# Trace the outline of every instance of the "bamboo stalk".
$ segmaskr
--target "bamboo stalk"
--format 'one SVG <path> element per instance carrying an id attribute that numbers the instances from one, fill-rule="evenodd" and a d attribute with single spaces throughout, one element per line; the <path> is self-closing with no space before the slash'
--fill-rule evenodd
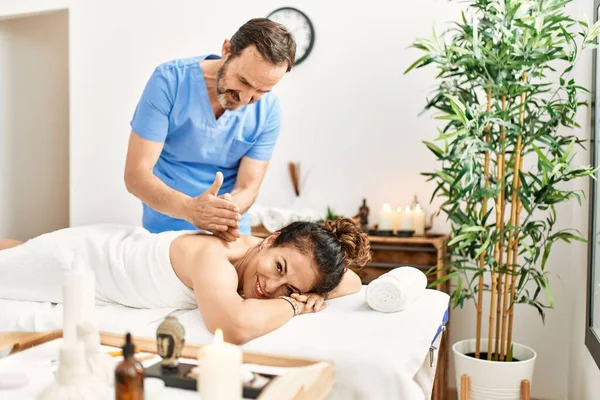
<path id="1" fill-rule="evenodd" d="M 484 278 L 483 273 L 485 262 L 485 252 L 480 255 L 479 265 L 480 274 L 479 279 L 477 307 L 476 334 L 476 358 L 480 358 L 481 337 L 482 315 L 483 309 L 482 305 L 483 301 L 483 294 Z M 485 150 L 484 167 L 484 171 L 485 189 L 488 189 L 489 185 L 489 150 Z M 487 112 L 491 112 L 491 87 L 487 89 Z M 487 214 L 487 199 L 484 195 L 481 212 L 482 218 Z M 489 132 L 491 127 L 487 126 L 486 129 L 486 133 L 485 137 L 486 145 L 489 145 L 490 137 Z"/>
<path id="2" fill-rule="evenodd" d="M 512 244 L 513 248 L 512 255 L 513 274 L 511 279 L 510 298 L 511 300 L 509 310 L 508 328 L 507 339 L 507 351 L 511 351 L 510 350 L 512 343 L 513 322 L 514 316 L 514 298 L 516 290 L 516 267 L 518 259 L 518 254 L 519 232 L 515 232 L 514 239 Z M 518 226 L 520 222 L 520 216 L 522 208 L 522 205 L 519 197 L 517 195 L 517 200 L 516 205 L 517 211 L 515 221 L 515 226 Z M 521 157 L 519 166 L 519 170 L 522 170 L 523 166 L 523 158 Z"/>
<path id="3" fill-rule="evenodd" d="M 507 248 L 507 269 L 511 271 L 511 276 L 510 293 L 514 296 L 513 286 L 516 281 L 515 269 L 516 259 L 513 255 L 517 252 L 515 248 L 515 230 L 517 219 L 517 213 L 520 203 L 519 204 L 518 192 L 520 185 L 520 173 L 522 165 L 522 134 L 518 136 L 515 151 L 515 157 L 512 187 L 510 225 L 514 228 L 509 231 L 509 238 Z M 501 344 L 500 361 L 504 361 L 506 355 L 510 348 L 506 343 L 507 335 L 507 329 L 509 290 L 509 285 L 505 283 L 504 292 L 504 298 L 502 314 L 502 335 Z M 523 129 L 526 97 L 525 91 L 521 95 L 521 104 L 519 116 L 519 122 Z M 527 73 L 524 73 L 522 79 L 524 84 L 527 79 Z"/>
<path id="4" fill-rule="evenodd" d="M 490 318 L 488 340 L 488 360 L 492 360 L 492 346 L 494 342 L 493 338 L 496 322 L 496 311 L 495 309 L 497 300 L 498 270 L 502 264 L 502 257 L 503 241 L 501 235 L 495 245 L 494 256 L 497 262 L 497 267 L 492 274 L 491 302 L 490 303 Z M 497 155 L 497 184 L 501 184 L 504 171 L 504 144 L 506 133 L 505 126 L 502 126 L 500 143 L 502 148 L 501 152 Z M 499 233 L 503 230 L 503 220 L 504 216 L 502 203 L 503 199 L 503 190 L 501 190 L 496 199 L 496 232 Z M 506 110 L 506 95 L 502 96 L 502 111 Z M 498 348 L 496 341 L 496 349 Z"/>
<path id="5" fill-rule="evenodd" d="M 500 352 L 500 345 L 499 347 L 500 335 L 501 307 L 503 303 L 503 294 L 502 289 L 506 282 L 506 273 L 500 272 L 497 286 L 498 296 L 497 294 L 496 318 L 495 347 L 494 351 L 496 355 L 497 359 Z M 498 263 L 498 270 L 503 269 L 504 241 L 504 234 L 505 198 L 504 181 L 501 185 L 500 200 L 500 209 L 501 215 L 499 232 L 502 234 L 499 237 L 499 249 L 497 261 Z M 501 151 L 502 177 L 504 177 L 505 171 L 505 149 L 506 131 L 505 126 L 502 126 L 501 131 Z M 502 111 L 505 111 L 506 107 L 506 99 L 503 95 L 502 102 Z"/>

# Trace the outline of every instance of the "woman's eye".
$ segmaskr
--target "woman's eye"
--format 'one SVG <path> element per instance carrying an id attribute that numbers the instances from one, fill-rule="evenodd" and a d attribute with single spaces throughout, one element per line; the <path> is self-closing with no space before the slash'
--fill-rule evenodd
<path id="1" fill-rule="evenodd" d="M 282 272 L 283 270 L 283 269 L 280 263 L 278 262 L 276 263 L 278 272 Z"/>

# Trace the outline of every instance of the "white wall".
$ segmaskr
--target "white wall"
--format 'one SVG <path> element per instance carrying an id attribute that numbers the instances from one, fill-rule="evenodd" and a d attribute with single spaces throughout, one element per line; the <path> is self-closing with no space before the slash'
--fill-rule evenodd
<path id="1" fill-rule="evenodd" d="M 367 196 L 374 214 L 383 202 L 405 204 L 415 192 L 424 203 L 433 189 L 418 173 L 434 168 L 433 159 L 420 141 L 435 137 L 436 123 L 428 116 L 417 117 L 433 84 L 433 71 L 417 71 L 407 76 L 401 74 L 419 53 L 405 49 L 416 36 L 429 36 L 432 24 L 456 19 L 461 3 L 442 0 L 423 0 L 412 2 L 376 0 L 369 2 L 327 2 L 307 0 L 288 3 L 305 11 L 313 20 L 318 35 L 314 50 L 306 62 L 286 76 L 276 89 L 284 108 L 284 128 L 258 200 L 264 204 L 290 206 L 294 201 L 286 166 L 288 161 L 301 161 L 301 171 L 308 172 L 299 204 L 323 209 L 328 203 L 343 214 L 354 214 L 363 196 Z M 49 8 L 70 5 L 71 131 L 71 224 L 76 225 L 98 222 L 140 223 L 140 203 L 125 192 L 122 177 L 130 118 L 148 76 L 157 64 L 168 59 L 219 51 L 221 43 L 249 18 L 264 15 L 282 4 L 275 0 L 223 2 L 172 1 L 168 4 L 159 0 L 33 1 L 19 2 L 22 12 L 39 10 L 41 2 Z M 561 277 L 551 278 L 557 309 L 549 311 L 546 326 L 542 325 L 535 311 L 525 308 L 517 309 L 515 339 L 536 348 L 539 355 L 533 387 L 533 397 L 549 399 L 593 398 L 592 385 L 600 379 L 600 375 L 583 344 L 583 315 L 585 311 L 585 245 L 557 246 L 549 267 Z M 472 308 L 452 312 L 451 341 L 473 336 L 474 314 Z M 559 224 L 587 231 L 587 207 L 566 206 L 559 210 Z M 589 86 L 591 74 L 589 56 L 573 75 L 583 84 Z M 572 9 L 578 18 L 584 13 L 591 17 L 591 0 L 576 0 Z M 15 2 L 0 0 L 0 18 L 5 12 L 15 13 Z M 589 134 L 588 114 L 583 110 L 579 117 L 583 127 L 581 135 Z M 444 230 L 446 225 L 441 217 L 436 222 L 436 229 Z M 587 190 L 587 183 L 582 181 L 576 186 Z M 582 162 L 587 161 L 587 154 L 580 154 Z"/>
<path id="2" fill-rule="evenodd" d="M 64 11 L 51 14 L 21 18 L 0 20 L 0 237 L 27 239 L 49 231 L 69 226 L 68 125 L 69 121 L 68 98 L 68 14 Z"/>
<path id="3" fill-rule="evenodd" d="M 361 2 L 346 2 L 343 7 L 327 2 L 313 0 L 296 2 L 314 21 L 317 38 L 313 52 L 306 62 L 285 77 L 276 90 L 283 104 L 283 130 L 259 199 L 260 203 L 284 206 L 292 205 L 293 195 L 287 172 L 287 161 L 301 161 L 301 170 L 307 174 L 301 203 L 323 210 L 328 203 L 344 214 L 356 214 L 363 196 L 367 196 L 375 214 L 383 202 L 405 204 L 415 192 L 423 202 L 429 198 L 432 189 L 418 173 L 430 167 L 432 158 L 419 142 L 432 136 L 434 124 L 428 117 L 417 117 L 430 87 L 427 79 L 432 73 L 419 71 L 409 76 L 403 76 L 404 69 L 414 60 L 417 53 L 404 51 L 416 35 L 430 35 L 433 20 L 444 21 L 458 6 L 441 0 L 420 1 L 408 6 L 390 1 L 376 0 L 367 6 Z M 157 64 L 168 59 L 219 51 L 223 40 L 231 36 L 240 25 L 252 17 L 265 15 L 282 4 L 277 0 L 264 0 L 260 2 L 207 2 L 177 1 L 166 7 L 162 1 L 90 1 L 73 8 L 71 23 L 74 32 L 72 46 L 72 176 L 72 223 L 76 225 L 100 221 L 140 222 L 140 203 L 126 193 L 121 179 L 131 116 L 148 77 Z"/>

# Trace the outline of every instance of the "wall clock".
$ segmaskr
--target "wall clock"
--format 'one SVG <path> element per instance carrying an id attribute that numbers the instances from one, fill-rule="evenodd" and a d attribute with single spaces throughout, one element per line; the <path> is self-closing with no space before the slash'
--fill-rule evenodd
<path id="1" fill-rule="evenodd" d="M 296 8 L 290 7 L 282 7 L 271 12 L 267 18 L 283 25 L 293 34 L 297 45 L 294 65 L 298 65 L 306 59 L 312 50 L 315 38 L 315 34 L 313 24 L 306 14 Z"/>

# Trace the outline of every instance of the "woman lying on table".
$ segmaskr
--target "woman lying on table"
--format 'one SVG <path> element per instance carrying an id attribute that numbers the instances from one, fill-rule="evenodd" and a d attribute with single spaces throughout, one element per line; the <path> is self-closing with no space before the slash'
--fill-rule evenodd
<path id="1" fill-rule="evenodd" d="M 276 329 L 298 314 L 320 311 L 324 306 L 324 299 L 356 293 L 361 287 L 360 279 L 347 265 L 365 265 L 371 258 L 368 237 L 349 218 L 326 222 L 324 226 L 309 222 L 295 222 L 263 239 L 244 235 L 234 243 L 228 243 L 208 234 L 186 231 L 175 231 L 152 234 L 142 228 L 113 225 L 97 225 L 69 228 L 42 235 L 23 243 L 0 239 L 0 298 L 27 301 L 62 302 L 62 274 L 70 270 L 74 261 L 95 271 L 96 303 L 116 303 L 135 308 L 171 308 L 192 309 L 198 307 L 207 328 L 212 332 L 221 327 L 228 342 L 241 344 Z"/>

